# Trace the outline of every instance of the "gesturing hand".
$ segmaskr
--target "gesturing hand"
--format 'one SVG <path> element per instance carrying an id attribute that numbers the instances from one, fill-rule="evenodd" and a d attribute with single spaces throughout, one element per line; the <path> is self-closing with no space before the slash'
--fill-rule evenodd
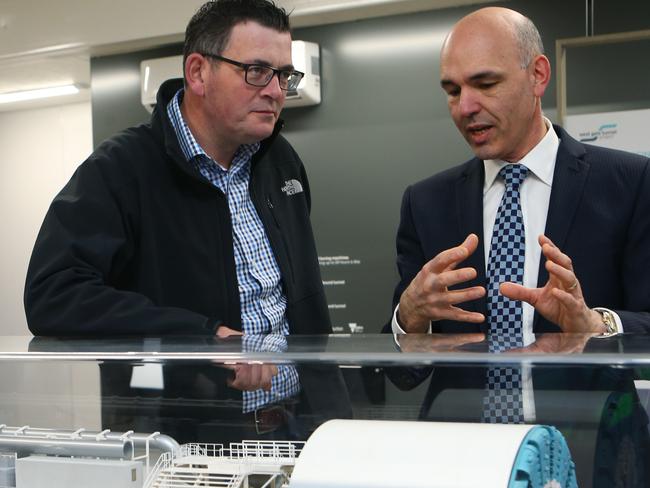
<path id="1" fill-rule="evenodd" d="M 400 324 L 406 332 L 426 332 L 430 320 L 446 319 L 457 321 L 479 323 L 485 320 L 484 314 L 466 311 L 454 305 L 480 298 L 485 294 L 485 288 L 480 286 L 450 291 L 449 287 L 474 279 L 477 275 L 476 269 L 467 267 L 459 269 L 454 269 L 476 250 L 478 245 L 478 237 L 474 234 L 470 234 L 461 245 L 444 251 L 440 253 L 424 265 L 404 292 L 400 299 L 398 315 Z"/>
<path id="2" fill-rule="evenodd" d="M 531 304 L 543 317 L 559 326 L 563 332 L 591 332 L 602 333 L 606 330 L 600 315 L 588 307 L 584 300 L 580 284 L 574 272 L 571 259 L 557 248 L 548 237 L 541 235 L 538 240 L 542 249 L 542 253 L 546 260 L 545 266 L 549 274 L 549 279 L 543 288 L 528 288 L 518 284 L 510 283 L 503 283 L 500 287 L 500 292 L 505 296 L 514 300 L 522 300 Z"/>

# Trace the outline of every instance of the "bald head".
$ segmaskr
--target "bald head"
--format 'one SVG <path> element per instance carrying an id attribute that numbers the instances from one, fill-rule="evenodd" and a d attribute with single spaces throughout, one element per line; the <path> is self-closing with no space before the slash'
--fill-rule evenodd
<path id="1" fill-rule="evenodd" d="M 443 44 L 443 52 L 448 41 L 458 32 L 474 30 L 478 27 L 484 30 L 508 35 L 518 51 L 520 64 L 523 69 L 538 55 L 544 54 L 544 47 L 538 30 L 531 20 L 518 12 L 502 7 L 486 7 L 471 13 L 460 20 L 448 35 Z"/>
<path id="2" fill-rule="evenodd" d="M 479 159 L 498 159 L 515 162 L 524 157 L 544 136 L 546 128 L 541 109 L 541 99 L 550 80 L 550 64 L 543 54 L 539 33 L 530 20 L 515 11 L 503 8 L 490 7 L 481 9 L 463 18 L 455 25 L 443 44 L 440 60 L 441 85 L 447 95 L 448 106 L 453 120 Z"/>

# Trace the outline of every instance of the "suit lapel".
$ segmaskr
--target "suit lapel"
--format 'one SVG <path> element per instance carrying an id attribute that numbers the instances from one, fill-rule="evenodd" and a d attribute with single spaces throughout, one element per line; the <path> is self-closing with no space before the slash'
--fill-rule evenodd
<path id="1" fill-rule="evenodd" d="M 545 230 L 545 235 L 551 239 L 559 249 L 564 250 L 567 238 L 583 195 L 584 187 L 589 171 L 589 164 L 583 161 L 585 151 L 584 146 L 572 138 L 562 129 L 558 126 L 553 126 L 560 139 L 560 143 L 556 160 Z M 538 277 L 538 287 L 544 286 L 548 279 L 548 273 L 545 267 L 545 257 L 541 255 Z M 539 314 L 536 312 L 533 326 L 533 330 L 537 332 L 536 327 L 539 321 Z"/>
<path id="2" fill-rule="evenodd" d="M 468 162 L 465 169 L 456 183 L 456 202 L 458 210 L 458 228 L 461 242 L 469 233 L 476 233 L 479 239 L 478 249 L 460 266 L 473 267 L 477 272 L 477 278 L 466 286 L 486 286 L 483 234 L 483 199 L 484 169 L 483 162 L 475 158 Z M 473 310 L 482 313 L 487 317 L 487 301 L 485 297 L 471 303 Z M 487 332 L 487 321 L 480 325 L 483 332 Z"/>

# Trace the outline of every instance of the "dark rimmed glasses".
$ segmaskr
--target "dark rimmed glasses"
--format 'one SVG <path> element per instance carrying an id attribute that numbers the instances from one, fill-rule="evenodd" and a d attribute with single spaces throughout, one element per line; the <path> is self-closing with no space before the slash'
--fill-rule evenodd
<path id="1" fill-rule="evenodd" d="M 245 81 L 250 85 L 257 87 L 264 87 L 268 85 L 276 74 L 278 78 L 280 88 L 285 91 L 295 91 L 305 74 L 295 70 L 277 69 L 266 65 L 242 63 L 222 56 L 210 53 L 200 53 L 204 56 L 208 57 L 228 63 L 243 69 L 245 73 Z"/>

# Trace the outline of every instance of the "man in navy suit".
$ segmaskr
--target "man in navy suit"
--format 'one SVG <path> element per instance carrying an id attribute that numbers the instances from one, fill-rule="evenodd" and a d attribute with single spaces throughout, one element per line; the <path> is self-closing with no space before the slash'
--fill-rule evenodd
<path id="1" fill-rule="evenodd" d="M 393 320 L 384 330 L 396 333 L 484 333 L 490 342 L 515 331 L 520 345 L 543 353 L 545 341 L 534 343 L 536 334 L 548 332 L 582 332 L 605 338 L 622 332 L 647 333 L 650 329 L 650 159 L 641 156 L 581 144 L 543 116 L 541 101 L 552 72 L 537 29 L 529 19 L 509 9 L 488 7 L 466 16 L 456 24 L 444 42 L 441 54 L 441 85 L 446 94 L 450 114 L 476 158 L 410 186 L 404 193 L 397 239 L 397 260 L 401 279 L 395 291 Z M 513 422 L 550 422 L 560 426 L 577 458 L 578 478 L 584 485 L 611 486 L 623 476 L 631 483 L 620 486 L 645 486 L 648 451 L 647 418 L 633 388 L 631 371 L 605 367 L 517 369 L 517 386 L 500 391 L 520 393 L 521 417 Z M 421 419 L 455 421 L 494 421 L 486 415 L 490 371 L 498 368 L 453 368 L 440 366 L 435 369 L 421 412 Z M 496 230 L 513 224 L 502 220 L 502 205 L 512 188 L 506 185 L 503 168 L 509 166 L 516 171 L 519 164 L 528 169 L 518 188 L 518 251 L 501 253 L 502 262 L 520 256 L 518 279 L 503 279 L 493 273 L 495 251 L 510 245 L 511 236 L 496 238 Z M 432 369 L 392 368 L 386 373 L 402 389 L 412 388 L 427 377 Z M 517 303 L 516 327 L 494 328 L 498 319 L 494 302 Z M 598 434 L 594 446 L 572 433 L 576 425 L 590 425 Z M 458 343 L 480 341 L 480 334 L 464 334 Z M 443 337 L 423 336 L 432 351 Z M 404 351 L 415 336 L 403 335 L 397 337 Z"/>
<path id="2" fill-rule="evenodd" d="M 487 332 L 486 265 L 497 208 L 506 187 L 496 174 L 507 163 L 524 164 L 530 170 L 520 189 L 525 235 L 525 262 L 523 283 L 501 283 L 499 292 L 510 299 L 523 301 L 523 342 L 530 343 L 533 332 L 571 331 L 610 335 L 617 332 L 650 332 L 650 180 L 649 159 L 640 156 L 581 144 L 543 116 L 541 101 L 552 73 L 537 30 L 531 21 L 515 11 L 502 8 L 483 8 L 460 20 L 445 40 L 441 54 L 441 85 L 446 93 L 451 117 L 477 157 L 470 161 L 410 186 L 404 195 L 397 239 L 398 265 L 401 279 L 394 296 L 393 332 Z"/>

